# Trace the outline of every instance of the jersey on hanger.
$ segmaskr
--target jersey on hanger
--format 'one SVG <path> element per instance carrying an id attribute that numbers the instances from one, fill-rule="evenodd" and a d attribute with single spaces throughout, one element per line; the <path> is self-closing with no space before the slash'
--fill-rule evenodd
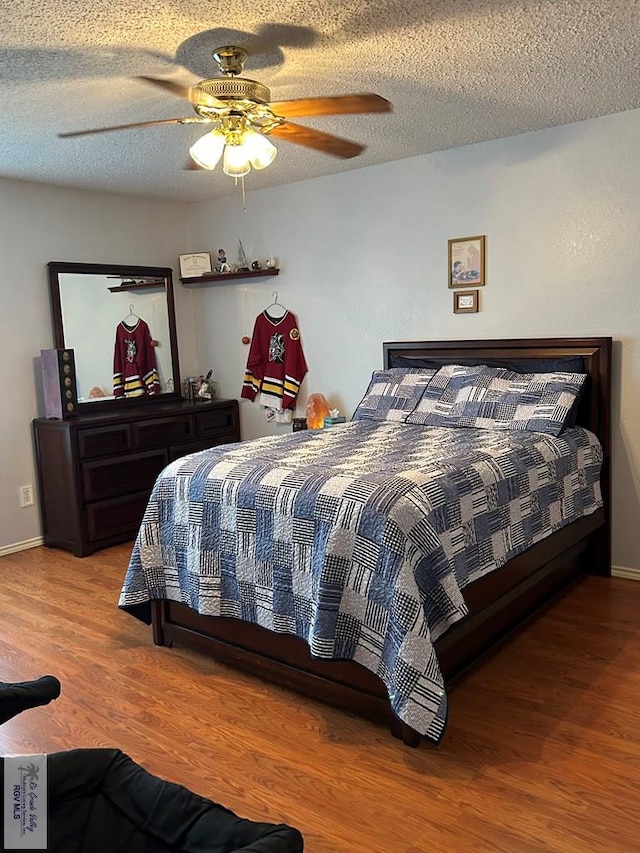
<path id="1" fill-rule="evenodd" d="M 113 392 L 115 397 L 134 397 L 162 393 L 157 369 L 154 350 L 151 344 L 152 337 L 147 323 L 139 318 L 134 326 L 130 326 L 121 321 L 117 327 L 114 354 Z"/>
<path id="2" fill-rule="evenodd" d="M 252 336 L 241 396 L 254 401 L 259 394 L 258 401 L 261 405 L 279 410 L 294 409 L 301 382 L 308 371 L 302 348 L 297 320 L 294 314 L 287 310 L 281 318 L 271 316 L 264 310 L 256 319 Z"/>

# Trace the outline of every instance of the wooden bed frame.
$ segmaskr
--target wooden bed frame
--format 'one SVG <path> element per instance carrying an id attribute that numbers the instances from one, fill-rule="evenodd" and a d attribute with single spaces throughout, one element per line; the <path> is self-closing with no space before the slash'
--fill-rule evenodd
<path id="1" fill-rule="evenodd" d="M 498 569 L 463 589 L 470 615 L 454 625 L 435 643 L 441 669 L 448 685 L 583 573 L 610 575 L 610 399 L 612 338 L 568 338 L 384 343 L 384 367 L 389 367 L 397 356 L 435 359 L 443 363 L 459 363 L 480 358 L 483 362 L 579 356 L 589 377 L 578 415 L 578 424 L 587 427 L 599 437 L 605 454 L 601 482 L 605 508 L 562 529 Z M 385 686 L 378 677 L 353 661 L 322 661 L 311 656 L 306 642 L 296 637 L 276 633 L 235 619 L 200 615 L 183 604 L 158 599 L 152 603 L 153 642 L 159 645 L 184 644 L 208 653 L 220 661 L 371 720 L 388 724 L 393 735 L 416 747 L 422 736 L 392 715 Z"/>

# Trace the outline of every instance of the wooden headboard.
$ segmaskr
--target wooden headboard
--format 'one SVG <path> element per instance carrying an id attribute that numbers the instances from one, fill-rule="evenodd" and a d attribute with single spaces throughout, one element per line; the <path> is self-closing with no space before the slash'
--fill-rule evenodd
<path id="1" fill-rule="evenodd" d="M 540 338 L 481 340 L 384 342 L 383 347 L 383 361 L 385 368 L 397 366 L 397 359 L 427 359 L 436 365 L 451 363 L 500 363 L 503 367 L 506 361 L 514 364 L 521 360 L 527 364 L 527 372 L 531 372 L 530 361 L 564 358 L 581 359 L 584 373 L 589 377 L 580 404 L 576 422 L 596 434 L 603 446 L 603 466 L 601 478 L 601 485 L 607 519 L 606 524 L 610 535 L 611 378 L 612 337 L 587 337 L 582 338 Z"/>

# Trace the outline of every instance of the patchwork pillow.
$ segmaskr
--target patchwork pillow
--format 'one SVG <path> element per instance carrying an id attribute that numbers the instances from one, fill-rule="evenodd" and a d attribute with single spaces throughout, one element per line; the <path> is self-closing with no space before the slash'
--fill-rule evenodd
<path id="1" fill-rule="evenodd" d="M 405 422 L 420 400 L 427 385 L 436 372 L 436 370 L 399 368 L 374 371 L 364 396 L 358 405 L 352 419 L 357 420 L 367 419 L 381 421 Z"/>
<path id="2" fill-rule="evenodd" d="M 421 400 L 405 422 L 433 426 L 468 427 L 502 430 L 522 430 L 547 433 L 558 436 L 567 425 L 586 379 L 586 374 L 558 372 L 526 374 L 484 365 L 447 365 L 440 368 L 425 389 Z"/>

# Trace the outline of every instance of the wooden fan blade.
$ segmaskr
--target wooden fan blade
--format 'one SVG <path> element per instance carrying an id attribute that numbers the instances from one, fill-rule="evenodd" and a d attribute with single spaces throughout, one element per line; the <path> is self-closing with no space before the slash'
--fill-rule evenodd
<path id="1" fill-rule="evenodd" d="M 224 103 L 210 95 L 194 87 L 184 86 L 174 81 L 162 78 L 157 78 L 141 75 L 136 78 L 137 79 L 152 84 L 185 99 L 191 103 L 204 106 L 217 107 L 225 107 Z"/>
<path id="2" fill-rule="evenodd" d="M 67 138 L 116 131 L 145 127 L 172 124 L 208 123 L 206 119 L 187 117 L 189 118 L 181 118 L 154 120 L 114 126 L 67 132 L 56 134 L 61 138 Z"/>
<path id="3" fill-rule="evenodd" d="M 275 114 L 285 117 L 304 117 L 308 116 L 386 112 L 392 111 L 392 104 L 380 96 L 370 93 L 339 96 L 298 99 L 272 102 L 269 107 Z"/>
<path id="4" fill-rule="evenodd" d="M 330 155 L 343 158 L 351 158 L 357 156 L 365 149 L 363 145 L 300 125 L 295 124 L 287 121 L 269 131 L 269 135 L 275 136 L 303 146 L 312 148 Z"/>

